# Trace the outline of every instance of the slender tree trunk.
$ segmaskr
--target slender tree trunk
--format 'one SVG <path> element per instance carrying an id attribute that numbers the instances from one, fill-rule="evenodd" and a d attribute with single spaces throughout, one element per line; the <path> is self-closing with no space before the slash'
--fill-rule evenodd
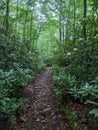
<path id="1" fill-rule="evenodd" d="M 33 13 L 32 15 L 33 10 L 32 9 L 31 13 L 30 26 L 30 43 L 32 43 L 32 31 L 33 19 Z"/>
<path id="2" fill-rule="evenodd" d="M 84 12 L 83 21 L 84 21 L 83 28 L 83 32 L 84 42 L 84 46 L 86 49 L 86 42 L 87 38 L 86 27 L 86 21 L 87 9 L 87 0 L 84 0 Z"/>
<path id="3" fill-rule="evenodd" d="M 98 9 L 96 13 L 97 17 L 96 22 L 98 25 Z M 98 43 L 97 45 L 97 50 L 98 48 Z M 97 25 L 96 24 L 96 26 L 97 26 Z"/>
<path id="4" fill-rule="evenodd" d="M 7 0 L 6 1 L 6 15 L 5 26 L 6 32 L 6 36 L 8 36 L 9 24 L 9 2 L 11 1 Z"/>
<path id="5" fill-rule="evenodd" d="M 76 0 L 74 0 L 74 33 L 73 40 L 75 45 L 76 35 L 76 30 L 75 26 L 76 20 Z"/>
<path id="6" fill-rule="evenodd" d="M 70 33 L 69 30 L 69 24 L 70 12 L 70 0 L 68 2 L 68 13 L 67 20 L 66 24 L 67 22 L 66 27 L 66 39 L 69 40 Z"/>
<path id="7" fill-rule="evenodd" d="M 23 43 L 25 43 L 26 39 L 26 27 L 27 23 L 28 11 L 28 4 L 27 7 L 27 11 L 24 19 L 23 32 Z"/>
<path id="8" fill-rule="evenodd" d="M 61 12 L 62 14 L 61 8 L 62 4 L 62 0 L 60 0 L 60 4 L 59 2 L 60 6 L 60 10 L 59 19 L 60 27 L 59 32 L 60 38 L 59 36 L 61 42 L 62 40 L 62 16 Z"/>
<path id="9" fill-rule="evenodd" d="M 60 19 L 59 17 L 60 21 L 60 25 L 59 34 L 60 41 L 62 41 L 62 25 L 61 21 L 62 23 L 61 17 L 61 13 L 60 15 Z"/>
<path id="10" fill-rule="evenodd" d="M 63 12 L 62 16 L 63 18 L 62 17 L 63 21 L 62 25 L 63 23 L 62 27 L 62 31 L 63 35 L 62 33 L 63 37 L 63 44 L 65 41 L 65 11 L 66 1 L 64 0 L 62 2 Z"/>
<path id="11" fill-rule="evenodd" d="M 86 31 L 87 17 L 87 0 L 84 0 L 84 10 L 83 23 L 84 21 L 83 26 L 83 31 L 84 45 L 85 57 L 84 56 L 85 60 L 85 64 L 86 72 L 88 71 L 88 67 L 87 63 L 88 65 L 87 52 L 87 35 Z"/>
<path id="12" fill-rule="evenodd" d="M 63 39 L 63 44 L 65 40 L 65 27 L 63 23 L 62 31 Z"/>
<path id="13" fill-rule="evenodd" d="M 16 23 L 15 30 L 17 30 L 18 24 L 18 2 L 20 1 L 16 0 L 17 5 L 16 12 Z"/>
<path id="14" fill-rule="evenodd" d="M 24 19 L 23 32 L 23 43 L 25 43 L 26 31 L 26 18 Z"/>

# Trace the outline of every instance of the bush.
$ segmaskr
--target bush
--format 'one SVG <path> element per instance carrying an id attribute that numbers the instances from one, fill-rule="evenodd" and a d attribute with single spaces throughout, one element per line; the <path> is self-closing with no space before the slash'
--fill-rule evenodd
<path id="1" fill-rule="evenodd" d="M 23 94 L 22 92 L 25 86 L 34 78 L 36 73 L 40 70 L 41 70 L 43 66 L 41 63 L 38 51 L 33 48 L 33 45 L 29 44 L 29 42 L 24 44 L 19 36 L 12 34 L 8 34 L 10 35 L 6 37 L 5 35 L 0 35 L 0 69 L 1 67 L 0 72 L 0 120 L 8 121 L 12 123 L 16 122 L 16 117 L 15 119 L 16 112 L 17 110 L 24 101 L 22 98 Z"/>
<path id="2" fill-rule="evenodd" d="M 74 76 L 70 76 L 72 75 L 66 73 L 66 68 L 62 67 L 58 67 L 60 66 L 56 67 L 58 66 L 54 67 L 53 68 L 53 73 L 52 71 L 53 77 L 53 82 L 56 87 L 55 91 L 57 95 L 61 97 L 67 93 L 67 91 L 77 85 L 77 82 Z"/>
<path id="3" fill-rule="evenodd" d="M 18 77 L 17 73 L 14 72 L 16 71 L 10 70 L 9 72 L 5 72 L 1 70 L 0 71 L 0 119 L 5 119 L 11 122 L 11 123 L 15 123 L 16 121 L 15 114 L 16 116 L 16 111 L 24 101 L 25 100 L 21 98 L 22 94 L 20 91 L 21 87 L 23 88 L 23 85 L 27 85 L 27 82 L 25 81 L 23 82 L 22 80 L 20 81 L 20 77 Z M 22 72 L 21 74 L 21 78 L 23 79 L 25 74 L 26 74 L 25 72 L 24 76 Z M 19 83 L 22 82 L 24 83 L 21 84 Z"/>
<path id="4" fill-rule="evenodd" d="M 97 101 L 98 99 L 98 79 L 96 76 L 95 80 L 91 81 L 89 85 L 89 83 L 81 82 L 80 84 L 80 79 L 78 82 L 77 77 L 76 78 L 74 74 L 72 77 L 71 73 L 70 75 L 66 69 L 66 67 L 55 66 L 51 69 L 53 69 L 52 73 L 53 77 L 53 82 L 56 87 L 54 90 L 56 94 L 59 99 L 60 102 L 62 102 L 62 100 L 66 99 L 67 95 L 69 95 L 74 98 L 74 100 L 80 101 L 80 103 L 90 104 L 94 105 L 92 106 L 93 108 L 90 112 L 90 114 L 94 114 L 96 116 L 98 115 L 97 111 L 98 109 L 96 108 L 98 105 Z"/>
<path id="5" fill-rule="evenodd" d="M 24 101 L 24 99 L 19 98 L 21 99 L 13 98 L 4 97 L 4 98 L 0 100 L 0 118 L 4 120 L 4 119 L 7 120 L 12 123 L 16 123 L 16 115 L 15 117 L 16 113 L 17 110 Z"/>

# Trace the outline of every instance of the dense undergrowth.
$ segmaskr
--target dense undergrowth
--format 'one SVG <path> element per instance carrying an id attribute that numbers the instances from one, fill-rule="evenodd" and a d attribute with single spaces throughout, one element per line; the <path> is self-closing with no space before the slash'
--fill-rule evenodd
<path id="1" fill-rule="evenodd" d="M 91 53 L 91 49 L 90 51 L 91 46 L 88 47 L 86 51 L 87 55 L 87 62 L 85 62 L 85 55 L 82 48 L 78 45 L 77 44 L 74 48 L 74 45 L 70 45 L 66 43 L 60 50 L 59 47 L 56 53 L 55 64 L 52 68 L 53 82 L 53 84 L 56 86 L 54 90 L 57 96 L 57 100 L 66 116 L 73 130 L 79 130 L 81 129 L 81 125 L 79 117 L 79 115 L 77 112 L 77 111 L 70 110 L 67 108 L 65 107 L 68 105 L 68 101 L 73 101 L 73 103 L 76 102 L 82 105 L 82 104 L 89 107 L 88 108 L 85 112 L 85 118 L 87 118 L 86 115 L 89 114 L 93 115 L 96 117 L 98 117 L 98 58 L 97 54 L 98 50 L 97 46 L 97 42 L 96 41 L 94 48 L 94 53 Z M 93 122 L 90 123 L 94 126 Z M 80 44 L 79 41 L 78 44 Z"/>
<path id="2" fill-rule="evenodd" d="M 34 78 L 37 72 L 38 72 L 47 65 L 48 66 L 53 66 L 52 68 L 53 82 L 56 87 L 55 92 L 59 101 L 59 102 L 66 103 L 66 98 L 70 97 L 81 104 L 89 104 L 92 106 L 88 113 L 98 116 L 98 0 L 79 0 L 65 0 L 67 1 L 59 0 L 49 0 L 37 1 L 28 0 L 24 1 L 14 0 L 13 1 L 9 0 L 1 0 L 0 3 L 0 121 L 2 122 L 0 125 L 1 129 L 3 130 L 3 125 L 1 126 L 2 123 L 7 122 L 16 123 L 16 117 L 18 109 L 25 100 L 22 98 L 23 90 Z M 69 111 L 65 110 L 63 111 L 68 115 Z M 71 120 L 72 116 L 68 119 Z"/>
<path id="3" fill-rule="evenodd" d="M 25 100 L 22 96 L 23 96 L 23 90 L 34 78 L 37 72 L 41 70 L 43 65 L 41 66 L 40 58 L 38 53 L 36 49 L 35 51 L 32 45 L 31 47 L 31 44 L 27 43 L 24 44 L 19 37 L 13 34 L 10 35 L 6 37 L 6 35 L 2 34 L 0 37 L 0 76 L 0 122 L 4 121 L 3 122 L 3 124 L 7 122 L 14 123 L 16 123 L 16 119 L 17 111 L 20 106 Z M 2 127 L 0 124 L 2 130 L 3 130 L 4 124 Z"/>
<path id="4" fill-rule="evenodd" d="M 69 22 L 73 19 L 70 19 L 68 24 L 70 25 L 65 36 L 65 39 L 63 39 L 64 33 L 62 33 L 64 30 L 63 26 L 60 31 L 61 31 L 60 39 L 57 43 L 56 48 L 54 52 L 54 59 L 53 57 L 54 64 L 52 68 L 53 82 L 56 87 L 55 90 L 54 90 L 57 96 L 58 102 L 63 104 L 65 105 L 63 110 L 65 113 L 67 117 L 69 112 L 69 111 L 66 110 L 67 100 L 69 98 L 75 102 L 76 102 L 82 105 L 88 106 L 88 113 L 93 115 L 98 118 L 98 22 L 95 16 L 93 15 L 98 11 L 97 2 L 96 0 L 88 2 L 85 0 L 83 1 L 84 11 L 83 18 L 78 19 L 78 17 L 74 17 L 74 22 Z M 73 28 L 73 23 L 74 25 L 74 30 L 71 30 L 71 25 Z M 71 37 L 67 34 L 69 33 L 72 37 Z M 91 24 L 93 20 L 94 24 Z M 89 9 L 93 10 L 91 11 L 91 13 Z M 78 13 L 74 12 L 75 13 L 78 15 Z M 71 35 L 71 34 L 71 33 L 75 35 Z M 73 112 L 74 111 L 70 112 L 73 113 Z M 75 7 L 74 10 L 75 12 Z"/>
<path id="5" fill-rule="evenodd" d="M 57 99 L 59 103 L 61 102 L 64 108 L 63 109 L 63 110 L 68 117 L 68 118 L 73 117 L 69 120 L 71 121 L 75 116 L 74 114 L 72 117 L 72 114 L 74 112 L 70 112 L 65 106 L 67 105 L 67 99 L 70 98 L 74 101 L 79 103 L 80 104 L 90 105 L 91 107 L 89 108 L 88 106 L 88 112 L 89 114 L 93 114 L 96 117 L 98 117 L 98 54 L 97 41 L 98 43 L 97 39 L 93 47 L 93 53 L 92 51 L 92 47 L 90 44 L 86 49 L 86 53 L 84 50 L 82 45 L 80 41 L 78 41 L 76 45 L 72 44 L 70 40 L 69 42 L 71 43 L 66 43 L 59 46 L 62 48 L 58 48 L 56 52 L 55 53 L 56 57 L 55 58 L 55 64 L 52 68 L 53 82 L 56 87 L 54 90 L 57 96 Z M 88 41 L 88 45 L 89 43 L 91 41 Z M 86 56 L 86 61 L 85 58 L 85 54 Z M 70 113 L 71 113 L 71 114 L 67 114 Z"/>

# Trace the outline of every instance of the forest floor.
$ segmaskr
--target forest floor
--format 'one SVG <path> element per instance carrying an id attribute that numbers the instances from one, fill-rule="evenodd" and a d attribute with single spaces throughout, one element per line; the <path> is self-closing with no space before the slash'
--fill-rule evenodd
<path id="1" fill-rule="evenodd" d="M 56 101 L 56 97 L 53 91 L 54 87 L 52 84 L 51 72 L 51 68 L 47 67 L 46 69 L 39 74 L 37 74 L 35 81 L 30 85 L 26 88 L 25 87 L 24 93 L 25 97 L 27 100 L 21 107 L 19 112 L 18 123 L 15 125 L 11 126 L 10 130 L 98 130 L 98 125 L 96 129 L 93 124 L 90 123 L 91 118 L 85 119 L 85 117 L 83 117 L 83 112 L 88 108 L 84 106 L 86 105 L 80 104 L 79 103 L 72 101 L 69 97 L 68 103 L 66 106 L 67 109 L 72 111 L 76 111 L 80 117 L 79 120 L 80 122 L 80 118 L 83 125 L 84 126 L 79 129 L 77 129 L 77 122 L 71 123 L 69 126 L 68 120 L 63 112 L 60 111 L 59 106 Z M 91 126 L 89 127 L 87 127 L 87 119 Z M 71 124 L 75 125 L 76 128 L 72 128 Z M 71 117 L 70 120 L 73 120 Z"/>
<path id="2" fill-rule="evenodd" d="M 60 111 L 57 105 L 55 98 L 55 94 L 53 92 L 53 86 L 51 82 L 51 72 L 50 74 L 51 68 L 47 67 L 44 71 L 37 75 L 37 76 L 34 82 L 26 88 L 24 94 L 25 92 L 25 97 L 27 100 L 23 106 L 21 108 L 20 113 L 19 120 L 17 124 L 17 125 L 12 126 L 11 130 L 70 130 L 69 126 L 68 125 L 64 114 L 61 112 Z"/>

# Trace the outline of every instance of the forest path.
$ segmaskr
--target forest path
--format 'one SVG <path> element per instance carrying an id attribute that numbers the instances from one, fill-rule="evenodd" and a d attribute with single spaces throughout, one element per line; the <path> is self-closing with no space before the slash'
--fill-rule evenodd
<path id="1" fill-rule="evenodd" d="M 65 115 L 64 115 L 60 112 L 58 107 L 55 101 L 55 95 L 52 90 L 53 90 L 53 86 L 51 82 L 51 68 L 47 67 L 42 73 L 38 74 L 35 80 L 35 82 L 28 86 L 25 90 L 25 95 L 28 100 L 22 107 L 21 110 L 19 123 L 12 128 L 10 129 L 13 130 L 69 130 L 68 125 L 67 126 Z"/>

